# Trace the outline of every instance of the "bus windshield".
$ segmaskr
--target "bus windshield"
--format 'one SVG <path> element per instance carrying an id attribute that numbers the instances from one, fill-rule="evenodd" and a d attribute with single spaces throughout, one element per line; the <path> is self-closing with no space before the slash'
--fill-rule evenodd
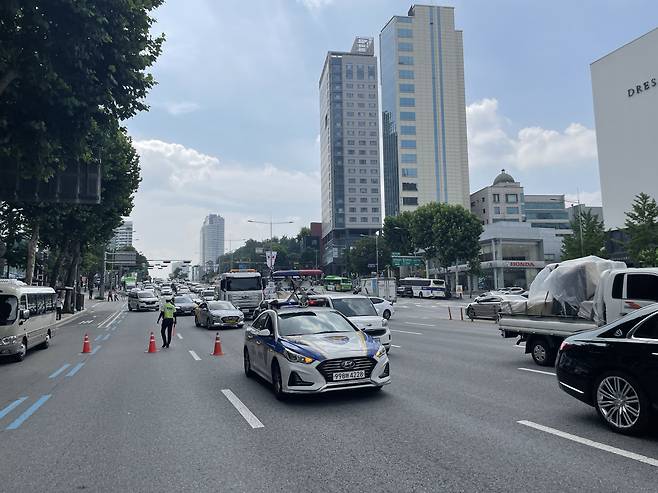
<path id="1" fill-rule="evenodd" d="M 261 279 L 260 277 L 237 277 L 233 278 L 229 277 L 226 280 L 226 291 L 243 291 L 262 290 Z"/>
<path id="2" fill-rule="evenodd" d="M 17 311 L 18 303 L 16 296 L 4 295 L 0 295 L 0 325 L 10 325 L 16 320 L 17 316 L 18 310 Z"/>

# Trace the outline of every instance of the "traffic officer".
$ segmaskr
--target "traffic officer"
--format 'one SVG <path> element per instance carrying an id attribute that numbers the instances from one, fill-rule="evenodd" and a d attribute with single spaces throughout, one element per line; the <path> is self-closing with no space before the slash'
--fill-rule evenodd
<path id="1" fill-rule="evenodd" d="M 163 342 L 162 348 L 168 348 L 171 342 L 172 334 L 172 329 L 176 324 L 176 308 L 173 302 L 173 298 L 167 299 L 160 312 L 157 322 L 158 324 L 162 319 L 161 334 Z"/>

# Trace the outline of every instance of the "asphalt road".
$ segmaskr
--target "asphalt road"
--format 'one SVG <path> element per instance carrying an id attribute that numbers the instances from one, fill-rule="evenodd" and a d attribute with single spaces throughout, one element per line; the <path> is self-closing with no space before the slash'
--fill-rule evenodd
<path id="1" fill-rule="evenodd" d="M 500 338 L 494 324 L 444 320 L 447 302 L 402 300 L 391 323 L 394 346 L 390 355 L 393 383 L 380 392 L 355 391 L 277 401 L 264 381 L 247 379 L 242 372 L 242 329 L 221 331 L 224 356 L 211 357 L 215 332 L 193 327 L 193 318 L 180 318 L 171 348 L 146 355 L 149 331 L 156 331 L 156 313 L 128 313 L 121 303 L 103 303 L 62 327 L 48 350 L 31 351 L 22 363 L 0 363 L 0 478 L 2 491 L 366 491 L 656 491 L 658 460 L 658 432 L 639 438 L 614 435 L 599 422 L 594 410 L 561 392 L 550 369 L 540 368 L 511 341 Z M 80 354 L 84 332 L 89 334 L 95 354 Z"/>

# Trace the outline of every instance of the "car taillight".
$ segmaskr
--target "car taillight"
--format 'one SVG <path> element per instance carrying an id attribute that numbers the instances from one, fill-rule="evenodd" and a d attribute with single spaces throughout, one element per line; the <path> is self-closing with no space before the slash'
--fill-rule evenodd
<path id="1" fill-rule="evenodd" d="M 563 351 L 573 346 L 573 344 L 569 342 L 565 341 L 563 341 L 560 346 L 559 350 L 562 351 Z"/>

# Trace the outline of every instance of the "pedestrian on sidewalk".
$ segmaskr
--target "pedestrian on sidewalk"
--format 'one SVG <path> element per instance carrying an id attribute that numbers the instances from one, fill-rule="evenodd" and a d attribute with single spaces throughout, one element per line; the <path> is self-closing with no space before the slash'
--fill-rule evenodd
<path id="1" fill-rule="evenodd" d="M 114 301 L 119 301 L 119 297 L 117 292 L 116 289 L 113 293 Z"/>
<path id="2" fill-rule="evenodd" d="M 162 348 L 169 348 L 172 336 L 172 330 L 176 324 L 176 308 L 173 303 L 173 299 L 169 298 L 165 303 L 160 312 L 157 322 L 158 324 L 162 319 L 161 334 L 163 342 Z"/>
<path id="3" fill-rule="evenodd" d="M 90 284 L 88 288 L 89 296 L 89 300 L 92 300 L 93 298 L 93 286 Z"/>
<path id="4" fill-rule="evenodd" d="M 108 292 L 108 297 L 107 301 L 110 302 L 113 300 L 113 290 L 111 287 Z"/>
<path id="5" fill-rule="evenodd" d="M 61 296 L 62 295 L 58 295 L 56 302 L 56 320 L 61 320 L 62 316 L 63 304 L 63 300 Z"/>

